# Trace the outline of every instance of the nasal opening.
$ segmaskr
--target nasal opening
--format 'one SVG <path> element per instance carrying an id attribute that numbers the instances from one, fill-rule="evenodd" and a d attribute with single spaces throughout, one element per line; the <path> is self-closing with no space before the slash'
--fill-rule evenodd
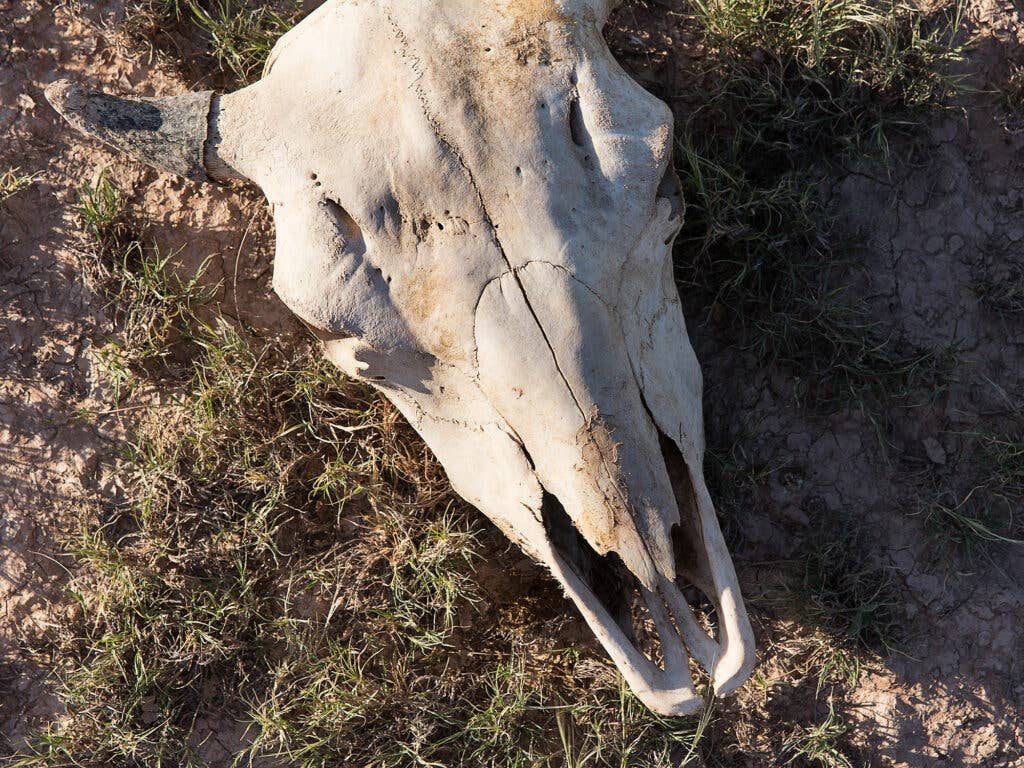
<path id="1" fill-rule="evenodd" d="M 542 504 L 542 517 L 549 540 L 563 560 L 590 589 L 594 595 L 620 628 L 631 640 L 635 639 L 631 619 L 631 604 L 639 584 L 616 553 L 610 552 L 606 555 L 600 555 L 578 531 L 561 502 L 556 497 L 544 490 Z"/>
<path id="2" fill-rule="evenodd" d="M 661 590 L 650 592 L 646 591 L 615 552 L 599 555 L 573 525 L 564 507 L 555 496 L 544 491 L 542 507 L 542 516 L 549 540 L 562 560 L 587 587 L 619 628 L 629 643 L 650 662 L 660 667 L 672 661 L 675 665 L 685 664 L 678 630 L 670 617 L 671 607 Z"/>
<path id="3" fill-rule="evenodd" d="M 675 498 L 679 514 L 679 523 L 672 528 L 672 541 L 678 578 L 677 583 L 684 580 L 703 593 L 703 597 L 712 607 L 714 602 L 711 598 L 715 593 L 713 580 L 691 472 L 676 443 L 659 430 L 659 441 L 662 455 Z M 686 584 L 679 584 L 683 589 Z"/>

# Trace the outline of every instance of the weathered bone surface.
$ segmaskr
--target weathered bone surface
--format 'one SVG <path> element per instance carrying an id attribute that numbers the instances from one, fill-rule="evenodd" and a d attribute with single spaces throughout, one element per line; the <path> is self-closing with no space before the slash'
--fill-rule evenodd
<path id="1" fill-rule="evenodd" d="M 737 581 L 703 477 L 702 379 L 687 334 L 672 271 L 671 246 L 681 224 L 682 206 L 672 165 L 672 115 L 619 68 L 601 36 L 611 0 L 330 0 L 278 42 L 261 81 L 234 94 L 128 102 L 59 83 L 49 89 L 50 100 L 75 126 L 147 162 L 193 178 L 247 178 L 262 187 L 273 209 L 277 231 L 274 287 L 291 309 L 320 332 L 330 358 L 347 374 L 373 382 L 408 418 L 444 464 L 454 488 L 555 575 L 638 696 L 658 713 L 685 714 L 699 707 L 686 652 L 711 675 L 716 693 L 725 694 L 744 682 L 754 664 L 753 640 Z M 625 604 L 639 592 L 659 635 L 660 653 L 646 654 L 636 645 Z M 680 590 L 689 584 L 703 591 L 715 608 L 717 633 L 704 630 Z"/>

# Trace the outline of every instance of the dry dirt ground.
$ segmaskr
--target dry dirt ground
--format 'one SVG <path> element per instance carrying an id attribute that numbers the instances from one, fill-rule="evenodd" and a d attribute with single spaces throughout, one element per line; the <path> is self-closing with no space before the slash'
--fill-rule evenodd
<path id="1" fill-rule="evenodd" d="M 739 508 L 728 512 L 738 570 L 751 601 L 764 661 L 760 678 L 722 711 L 711 742 L 730 742 L 729 720 L 739 707 L 757 721 L 784 726 L 812 707 L 825 714 L 812 682 L 790 688 L 770 684 L 787 615 L 773 608 L 769 594 L 776 565 L 797 554 L 819 516 L 839 515 L 864 521 L 870 557 L 898 576 L 900 646 L 866 671 L 846 715 L 865 760 L 879 766 L 1024 766 L 1024 548 L 991 544 L 968 555 L 950 554 L 929 536 L 921 503 L 978 470 L 967 433 L 1001 425 L 1024 394 L 1024 314 L 992 311 L 972 289 L 982 273 L 1004 283 L 1024 271 L 1024 134 L 1006 122 L 997 97 L 982 92 L 968 98 L 964 111 L 940 114 L 916 141 L 895 146 L 889 167 L 857 166 L 833 178 L 829 198 L 840 229 L 857 246 L 864 267 L 856 289 L 872 315 L 917 345 L 956 344 L 958 364 L 948 385 L 917 409 L 884 414 L 885 430 L 858 408 L 810 409 L 797 400 L 794 377 L 769 370 L 752 375 L 741 351 L 707 318 L 691 317 L 691 332 L 705 369 L 710 440 L 720 444 L 740 438 L 744 465 L 761 469 Z M 56 709 L 44 675 L 21 651 L 61 619 L 63 569 L 52 554 L 63 527 L 111 489 L 107 460 L 133 422 L 130 411 L 82 422 L 75 412 L 107 409 L 93 352 L 106 323 L 101 303 L 82 280 L 82 245 L 75 218 L 76 189 L 105 168 L 148 217 L 149 235 L 168 249 L 182 248 L 177 260 L 186 272 L 212 254 L 213 278 L 224 278 L 223 309 L 276 334 L 301 333 L 268 289 L 272 233 L 260 199 L 254 194 L 194 185 L 135 165 L 68 131 L 42 97 L 45 84 L 65 76 L 113 91 L 146 94 L 177 93 L 196 84 L 119 43 L 115 29 L 104 24 L 122 8 L 119 2 L 82 3 L 78 15 L 43 0 L 0 0 L 0 166 L 39 174 L 35 183 L 0 207 L 0 760 Z M 652 39 L 682 40 L 671 17 L 656 6 L 628 6 L 622 13 L 622 61 L 649 88 L 681 104 L 693 63 L 682 44 L 655 58 L 644 47 Z M 974 87 L 998 89 L 1010 60 L 1024 61 L 1024 6 L 1013 0 L 971 0 L 967 18 L 978 41 L 964 66 Z M 771 766 L 785 761 L 754 746 L 736 764 Z M 513 556 L 496 554 L 500 566 L 512 570 Z"/>

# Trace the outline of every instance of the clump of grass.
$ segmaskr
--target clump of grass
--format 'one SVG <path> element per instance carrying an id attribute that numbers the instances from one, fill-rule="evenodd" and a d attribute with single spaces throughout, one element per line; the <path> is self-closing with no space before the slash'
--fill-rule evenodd
<path id="1" fill-rule="evenodd" d="M 115 404 L 119 404 L 125 392 L 148 379 L 173 378 L 177 373 L 176 359 L 181 357 L 187 344 L 194 310 L 212 296 L 211 288 L 204 284 L 205 264 L 191 277 L 183 280 L 170 269 L 175 253 L 162 255 L 158 247 L 145 245 L 131 227 L 126 195 L 102 173 L 95 183 L 86 183 L 80 191 L 77 211 L 89 251 L 84 272 L 92 287 L 107 298 L 105 307 L 118 331 L 117 337 L 98 349 L 98 360 L 106 372 Z"/>
<path id="2" fill-rule="evenodd" d="M 140 0 L 127 9 L 123 31 L 130 42 L 164 50 L 181 56 L 181 52 L 172 49 L 186 39 L 191 46 L 204 48 L 212 67 L 230 75 L 236 85 L 249 84 L 259 77 L 261 70 L 277 40 L 300 20 L 303 14 L 299 0 L 279 0 L 268 2 L 244 0 Z"/>
<path id="3" fill-rule="evenodd" d="M 799 763 L 827 768 L 854 768 L 854 764 L 843 750 L 843 740 L 850 730 L 850 726 L 845 723 L 835 711 L 833 703 L 830 699 L 828 715 L 824 721 L 812 727 L 798 726 L 783 744 L 783 753 L 789 755 L 786 765 Z"/>
<path id="4" fill-rule="evenodd" d="M 946 547 L 968 553 L 982 546 L 996 544 L 1023 545 L 1024 541 L 1013 507 L 1005 503 L 1005 498 L 989 495 L 984 488 L 974 488 L 962 497 L 950 491 L 945 492 L 923 505 L 926 523 L 932 540 Z"/>
<path id="5" fill-rule="evenodd" d="M 183 28 L 187 28 L 185 23 L 188 0 L 131 0 L 125 4 L 122 23 L 116 29 L 118 43 L 122 44 L 127 50 L 143 50 L 152 57 L 166 47 L 165 43 Z M 175 51 L 178 57 L 184 58 L 184 51 Z"/>
<path id="6" fill-rule="evenodd" d="M 896 581 L 889 570 L 870 561 L 865 531 L 850 522 L 833 520 L 826 516 L 812 532 L 804 546 L 801 578 L 796 590 L 801 610 L 807 619 L 833 634 L 845 638 L 857 648 L 874 652 L 884 652 L 892 648 L 898 639 L 900 595 Z"/>
<path id="7" fill-rule="evenodd" d="M 919 122 L 923 109 L 942 108 L 959 85 L 947 72 L 950 64 L 960 59 L 958 8 L 926 16 L 905 4 L 821 0 L 726 0 L 696 3 L 693 10 L 709 44 L 717 86 L 684 127 L 677 162 L 689 208 L 688 220 L 680 239 L 679 279 L 690 289 L 698 289 L 709 317 L 734 325 L 760 365 L 777 365 L 798 374 L 797 395 L 827 400 L 839 397 L 862 403 L 904 400 L 914 391 L 938 388 L 952 365 L 953 349 L 917 349 L 874 321 L 848 294 L 844 284 L 854 260 L 836 250 L 819 188 L 825 167 L 848 152 L 885 148 L 891 129 Z"/>
<path id="8" fill-rule="evenodd" d="M 951 489 L 944 489 L 922 505 L 926 526 L 933 540 L 941 545 L 969 554 L 977 548 L 997 544 L 1024 545 L 1024 520 L 1020 517 L 1024 501 L 1024 419 L 1018 410 L 1011 415 L 1009 428 L 1002 431 L 987 430 L 961 435 L 971 446 L 963 461 L 974 473 L 972 485 L 967 493 L 958 493 Z"/>
<path id="9" fill-rule="evenodd" d="M 102 259 L 109 256 L 114 252 L 127 249 L 135 241 L 128 225 L 128 213 L 126 195 L 102 172 L 94 183 L 86 182 L 79 191 L 79 199 L 76 209 L 83 233 L 90 242 L 96 256 Z"/>
<path id="10" fill-rule="evenodd" d="M 240 83 L 247 84 L 257 78 L 276 41 L 298 21 L 301 5 L 297 2 L 290 3 L 288 10 L 278 11 L 270 4 L 264 3 L 248 6 L 236 0 L 217 0 L 209 10 L 195 0 L 187 0 L 187 6 L 193 21 L 205 34 L 209 40 L 213 56 L 222 69 L 232 72 Z"/>
<path id="11" fill-rule="evenodd" d="M 829 241 L 830 224 L 813 184 L 794 175 L 783 175 L 768 183 L 754 181 L 744 167 L 743 148 L 734 142 L 725 148 L 700 147 L 691 136 L 680 143 L 680 171 L 690 215 L 677 243 L 685 257 L 677 261 L 677 275 L 690 294 L 702 297 L 708 317 L 734 326 L 760 365 L 778 365 L 799 375 L 797 394 L 827 400 L 840 397 L 862 402 L 904 399 L 920 387 L 937 387 L 952 366 L 952 349 L 919 349 L 900 341 L 849 300 L 839 282 L 847 265 L 837 257 Z"/>
<path id="12" fill-rule="evenodd" d="M 179 278 L 169 266 L 175 254 L 162 255 L 156 245 L 148 249 L 135 241 L 121 254 L 117 272 L 117 284 L 107 307 L 122 330 L 118 340 L 106 349 L 108 359 L 115 353 L 119 363 L 137 371 L 144 366 L 150 366 L 150 374 L 155 374 L 154 364 L 159 364 L 165 372 L 173 368 L 173 358 L 181 352 L 178 346 L 189 341 L 191 313 L 210 298 L 212 292 L 204 283 L 206 263 L 192 276 L 186 280 Z"/>
<path id="13" fill-rule="evenodd" d="M 899 638 L 901 595 L 891 571 L 870 559 L 866 530 L 831 513 L 819 511 L 817 520 L 800 544 L 800 555 L 783 564 L 759 591 L 747 594 L 748 606 L 762 620 L 778 612 L 765 629 L 761 660 L 746 694 L 751 700 L 737 702 L 742 749 L 757 753 L 767 749 L 773 759 L 788 752 L 796 763 L 806 764 L 815 742 L 816 728 L 799 727 L 792 739 L 783 740 L 778 726 L 780 713 L 789 718 L 794 709 L 808 711 L 811 702 L 844 701 L 859 686 L 864 668 L 897 645 Z M 761 733 L 758 740 L 751 741 L 752 733 Z"/>
<path id="14" fill-rule="evenodd" d="M 987 469 L 987 487 L 1007 500 L 1024 498 L 1024 420 L 1018 414 L 1015 428 L 1002 432 L 988 432 L 978 435 L 979 463 Z"/>
<path id="15" fill-rule="evenodd" d="M 971 285 L 975 296 L 986 309 L 999 315 L 1008 315 L 1014 317 L 1024 316 L 1024 268 L 1011 264 L 1002 269 L 997 269 L 990 265 L 981 264 L 976 266 L 976 273 Z"/>
<path id="16" fill-rule="evenodd" d="M 830 696 L 839 692 L 853 691 L 858 685 L 865 662 L 864 649 L 849 642 L 845 636 L 837 635 L 827 627 L 805 627 L 793 624 L 782 627 L 772 651 L 784 658 L 785 675 L 781 675 L 788 685 L 797 686 L 809 678 L 815 680 L 815 695 L 827 690 Z"/>
<path id="17" fill-rule="evenodd" d="M 1011 63 L 1009 67 L 1005 85 L 1001 92 L 1003 103 L 1007 110 L 1017 115 L 1024 115 L 1024 64 Z"/>
<path id="18" fill-rule="evenodd" d="M 710 2 L 697 1 L 694 12 L 716 54 L 716 66 L 722 67 L 723 87 L 712 103 L 730 113 L 739 106 L 745 118 L 734 125 L 752 141 L 757 141 L 769 155 L 760 161 L 787 162 L 783 155 L 795 155 L 801 160 L 828 147 L 863 146 L 870 141 L 883 148 L 885 131 L 909 121 L 911 110 L 943 106 L 960 88 L 958 79 L 949 74 L 949 65 L 962 59 L 962 47 L 958 40 L 962 10 L 958 4 L 926 15 L 908 3 L 879 0 L 725 0 Z"/>
<path id="19" fill-rule="evenodd" d="M 308 352 L 281 360 L 271 348 L 250 344 L 239 331 L 221 322 L 192 330 L 199 353 L 178 406 L 162 408 L 129 447 L 119 472 L 128 501 L 97 519 L 85 519 L 68 550 L 76 562 L 72 584 L 82 617 L 62 641 L 61 695 L 72 715 L 38 742 L 34 765 L 58 765 L 56 746 L 91 765 L 132 759 L 150 765 L 187 755 L 196 714 L 218 706 L 227 718 L 244 715 L 248 703 L 225 691 L 283 691 L 291 670 L 299 676 L 281 716 L 319 735 L 324 721 L 340 732 L 344 721 L 329 709 L 339 704 L 315 697 L 318 712 L 303 709 L 303 691 L 321 691 L 324 679 L 310 676 L 343 666 L 345 646 L 400 680 L 403 665 L 433 664 L 456 624 L 457 607 L 472 596 L 468 575 L 476 543 L 464 509 L 454 511 L 450 497 L 438 495 L 439 472 L 402 473 L 403 451 L 390 451 L 391 429 L 408 430 L 394 419 L 381 417 L 385 406 L 359 385 L 343 381 Z M 364 707 L 387 692 L 383 686 L 365 698 Z M 331 671 L 329 679 L 338 687 L 345 682 Z"/>
<path id="20" fill-rule="evenodd" d="M 849 642 L 845 636 L 839 636 L 827 627 L 806 626 L 801 620 L 789 619 L 774 626 L 766 655 L 771 661 L 767 666 L 774 666 L 778 671 L 774 678 L 774 684 L 784 684 L 795 689 L 809 679 L 815 680 L 815 695 L 827 690 L 830 696 L 842 691 L 851 691 L 857 687 L 866 661 L 864 650 Z"/>
<path id="21" fill-rule="evenodd" d="M 636 766 L 690 765 L 700 726 L 652 715 L 629 692 L 605 678 L 588 690 L 555 682 L 526 656 L 527 651 L 513 645 L 507 655 L 495 656 L 475 673 L 467 669 L 448 669 L 439 677 L 404 680 L 366 652 L 345 646 L 334 659 L 309 660 L 279 672 L 273 692 L 258 704 L 254 718 L 259 730 L 248 754 L 268 756 L 307 768 L 349 764 L 525 766 L 576 764 L 591 766 L 632 765 Z M 566 703 L 558 699 L 572 690 L 572 699 Z"/>

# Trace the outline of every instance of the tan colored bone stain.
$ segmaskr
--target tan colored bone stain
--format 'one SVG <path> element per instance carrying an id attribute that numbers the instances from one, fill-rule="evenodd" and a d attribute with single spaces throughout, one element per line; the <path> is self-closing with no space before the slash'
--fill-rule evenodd
<path id="1" fill-rule="evenodd" d="M 513 21 L 505 44 L 515 53 L 517 61 L 521 64 L 537 63 L 546 66 L 561 58 L 555 52 L 565 45 L 569 36 L 566 30 L 580 21 L 567 15 L 555 0 L 509 0 L 506 12 Z"/>
<path id="2" fill-rule="evenodd" d="M 444 315 L 443 308 L 448 305 L 450 291 L 445 274 L 437 270 L 426 269 L 418 271 L 416 279 L 411 281 L 405 293 L 396 304 L 401 310 L 402 315 L 415 327 L 426 327 L 432 330 L 433 338 L 420 340 L 426 350 L 439 359 L 451 364 L 464 360 L 465 355 L 457 335 L 448 326 L 450 322 Z"/>
<path id="3" fill-rule="evenodd" d="M 561 23 L 572 23 L 573 21 L 565 12 L 555 0 L 497 0 L 494 7 L 500 14 L 525 24 L 536 25 L 550 22 Z"/>
<path id="4" fill-rule="evenodd" d="M 583 509 L 575 523 L 592 541 L 592 545 L 601 555 L 615 549 L 618 541 L 617 528 L 628 515 L 627 510 L 622 502 L 625 497 L 624 485 L 619 467 L 618 454 L 619 445 L 615 440 L 609 428 L 595 409 L 576 433 L 576 443 L 580 450 L 581 462 L 574 470 L 590 477 L 599 489 L 605 501 L 602 509 Z"/>

